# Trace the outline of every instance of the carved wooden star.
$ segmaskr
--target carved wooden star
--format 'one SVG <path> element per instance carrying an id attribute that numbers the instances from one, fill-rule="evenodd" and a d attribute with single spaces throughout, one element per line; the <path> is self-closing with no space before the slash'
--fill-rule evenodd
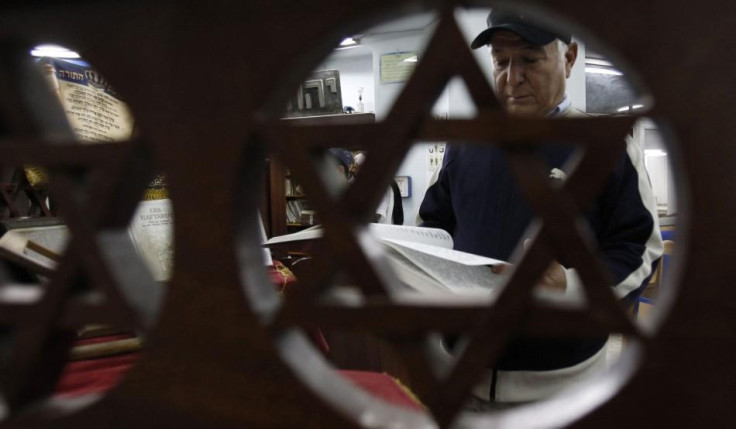
<path id="1" fill-rule="evenodd" d="M 500 355 L 508 341 L 516 335 L 559 336 L 605 335 L 616 331 L 639 339 L 644 336 L 626 316 L 611 289 L 609 276 L 593 247 L 589 231 L 580 225 L 581 208 L 592 202 L 626 149 L 625 136 L 637 118 L 631 117 L 546 120 L 510 117 L 502 111 L 488 83 L 469 50 L 450 10 L 443 12 L 436 31 L 414 73 L 383 122 L 365 125 L 297 126 L 274 122 L 264 124 L 262 135 L 303 186 L 323 224 L 326 239 L 313 258 L 314 264 L 279 313 L 274 326 L 313 326 L 370 331 L 393 341 L 406 360 L 412 381 L 417 380 L 420 397 L 439 425 L 446 426 L 455 419 L 475 382 Z M 455 141 L 497 146 L 505 151 L 518 186 L 538 216 L 533 225 L 534 238 L 505 285 L 497 292 L 494 300 L 473 304 L 409 302 L 397 297 L 398 284 L 376 242 L 370 238 L 365 224 L 411 146 L 418 141 Z M 579 269 L 588 306 L 580 308 L 538 302 L 531 293 L 551 262 L 561 258 Z M 369 153 L 355 182 L 343 194 L 325 175 L 321 155 L 329 147 L 359 147 Z M 463 79 L 479 112 L 476 118 L 465 120 L 434 120 L 429 111 L 451 78 L 458 76 Z M 543 161 L 534 156 L 532 148 L 565 142 L 577 145 L 576 162 L 563 187 L 551 187 Z M 465 334 L 468 343 L 448 365 L 438 365 L 428 353 L 426 334 Z M 361 307 L 322 300 L 329 291 L 332 278 L 341 266 L 364 295 Z"/>

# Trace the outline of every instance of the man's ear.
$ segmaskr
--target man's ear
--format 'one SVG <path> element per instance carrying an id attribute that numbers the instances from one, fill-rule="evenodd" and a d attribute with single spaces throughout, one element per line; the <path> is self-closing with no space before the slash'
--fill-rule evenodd
<path id="1" fill-rule="evenodd" d="M 577 58 L 578 52 L 578 46 L 577 42 L 573 41 L 567 45 L 567 49 L 564 55 L 565 61 L 566 78 L 569 78 L 573 67 Z"/>

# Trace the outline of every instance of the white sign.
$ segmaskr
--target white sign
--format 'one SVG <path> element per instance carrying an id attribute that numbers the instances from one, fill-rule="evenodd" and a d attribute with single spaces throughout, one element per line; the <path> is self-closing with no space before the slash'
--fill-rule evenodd
<path id="1" fill-rule="evenodd" d="M 440 168 L 441 168 L 443 161 L 446 147 L 446 143 L 434 143 L 427 145 L 427 167 L 428 171 L 433 172 Z"/>
<path id="2" fill-rule="evenodd" d="M 140 202 L 130 225 L 129 231 L 137 250 L 151 272 L 156 281 L 166 281 L 170 279 L 173 266 L 173 227 L 174 221 L 171 201 L 167 199 L 144 201 Z"/>

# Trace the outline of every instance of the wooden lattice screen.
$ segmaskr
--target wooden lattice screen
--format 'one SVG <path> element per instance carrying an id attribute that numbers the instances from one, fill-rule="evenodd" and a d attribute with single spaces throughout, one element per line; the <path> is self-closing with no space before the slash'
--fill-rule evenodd
<path id="1" fill-rule="evenodd" d="M 636 118 L 553 121 L 511 119 L 500 111 L 451 14 L 462 1 L 214 1 L 144 1 L 138 6 L 102 1 L 34 2 L 4 6 L 0 15 L 0 158 L 5 165 L 42 165 L 51 172 L 51 192 L 72 233 L 72 241 L 40 299 L 22 304 L 0 295 L 0 324 L 12 330 L 10 366 L 0 368 L 0 390 L 12 414 L 3 427 L 109 427 L 276 426 L 280 427 L 421 426 L 498 423 L 506 426 L 575 424 L 587 427 L 725 425 L 736 390 L 736 375 L 729 355 L 736 347 L 736 292 L 727 281 L 736 277 L 736 266 L 729 257 L 736 176 L 729 167 L 736 160 L 734 120 L 736 86 L 728 77 L 735 68 L 733 31 L 728 20 L 736 8 L 715 0 L 598 2 L 561 0 L 546 5 L 610 47 L 651 92 L 657 103 L 649 113 L 677 137 L 675 157 L 681 206 L 675 279 L 669 314 L 655 330 L 643 330 L 625 317 L 606 285 L 606 275 L 574 221 L 577 206 L 593 199 L 616 155 L 624 152 L 623 138 Z M 393 279 L 361 226 L 414 141 L 461 139 L 505 148 L 520 187 L 543 222 L 536 238 L 493 307 L 404 303 L 392 298 Z M 347 34 L 389 17 L 420 10 L 436 10 L 440 23 L 415 72 L 384 121 L 367 125 L 318 127 L 285 126 L 276 119 L 296 84 Z M 615 369 L 583 393 L 528 410 L 459 420 L 459 409 L 474 379 L 510 336 L 524 332 L 543 336 L 586 335 L 613 331 L 629 334 L 633 343 Z M 260 261 L 256 213 L 266 152 L 277 152 L 305 187 L 325 225 L 329 254 L 283 306 L 269 287 Z M 124 94 L 135 115 L 141 136 L 125 144 L 77 145 L 59 110 L 50 100 L 27 54 L 29 46 L 50 40 L 77 49 Z M 369 331 L 393 341 L 419 385 L 428 413 L 415 413 L 385 406 L 340 382 L 294 327 L 314 325 Z M 88 323 L 105 323 L 147 331 L 146 352 L 121 385 L 101 400 L 77 413 L 62 415 L 70 403 L 28 407 L 49 394 L 71 342 L 67 330 Z M 124 231 L 145 185 L 157 170 L 167 172 L 176 217 L 174 277 L 163 292 L 145 271 Z M 581 267 L 591 308 L 571 310 L 533 303 L 530 289 L 552 259 L 562 256 Z M 338 201 L 315 173 L 314 150 L 347 144 L 367 148 L 370 154 L 359 178 Z M 577 169 L 560 191 L 549 188 L 525 143 L 537 141 L 574 141 L 586 149 Z M 474 120 L 436 122 L 429 113 L 436 98 L 452 76 L 462 76 L 480 113 Z M 469 346 L 445 376 L 438 377 L 424 357 L 421 335 L 427 332 L 470 333 Z M 316 299 L 339 265 L 346 268 L 367 299 L 357 308 Z"/>

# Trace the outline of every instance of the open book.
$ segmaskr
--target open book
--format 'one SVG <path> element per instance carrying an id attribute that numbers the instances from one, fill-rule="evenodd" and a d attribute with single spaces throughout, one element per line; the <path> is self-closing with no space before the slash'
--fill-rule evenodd
<path id="1" fill-rule="evenodd" d="M 56 264 L 65 250 L 71 235 L 66 225 L 58 218 L 51 219 L 32 219 L 16 221 L 3 221 L 0 226 L 0 257 L 20 263 L 31 272 L 47 276 L 56 269 Z M 173 257 L 172 238 L 173 213 L 169 200 L 154 200 L 140 203 L 128 229 L 128 233 L 139 255 L 149 269 L 155 280 L 164 281 L 169 280 Z"/>
<path id="2" fill-rule="evenodd" d="M 440 229 L 370 223 L 369 227 L 374 236 L 384 247 L 391 265 L 400 281 L 412 290 L 425 293 L 481 294 L 489 294 L 501 281 L 499 276 L 492 273 L 489 267 L 504 262 L 494 259 L 454 250 L 452 238 L 446 231 Z M 266 246 L 290 242 L 316 239 L 322 236 L 321 226 L 317 226 L 292 234 L 275 237 L 265 242 Z"/>
<path id="3" fill-rule="evenodd" d="M 136 249 L 156 281 L 163 282 L 169 281 L 173 273 L 174 255 L 174 242 L 173 238 L 174 220 L 174 212 L 170 199 L 145 200 L 139 203 L 128 230 L 131 239 Z M 269 252 L 264 248 L 264 259 L 267 265 L 273 265 Z M 262 240 L 266 240 L 265 229 L 260 221 L 260 232 Z"/>
<path id="4" fill-rule="evenodd" d="M 60 220 L 51 218 L 38 218 L 36 219 L 7 219 L 0 222 L 0 258 L 11 262 L 25 270 L 30 274 L 47 278 L 55 269 L 57 263 L 65 249 L 70 236 L 68 229 Z"/>
<path id="5" fill-rule="evenodd" d="M 9 262 L 25 271 L 30 275 L 48 278 L 54 272 L 56 265 L 56 261 L 49 259 L 45 252 L 53 253 L 53 252 L 15 231 L 6 231 L 0 238 L 0 260 Z"/>

